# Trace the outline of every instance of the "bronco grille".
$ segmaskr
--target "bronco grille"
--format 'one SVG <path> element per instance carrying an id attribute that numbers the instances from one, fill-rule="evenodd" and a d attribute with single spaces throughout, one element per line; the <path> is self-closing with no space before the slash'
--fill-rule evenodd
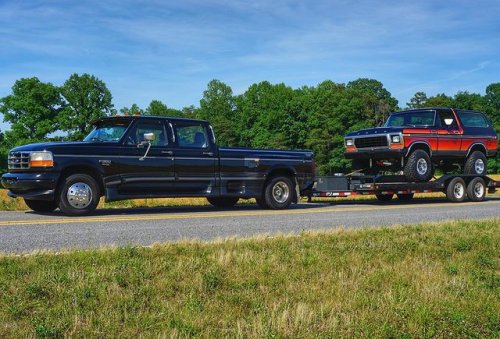
<path id="1" fill-rule="evenodd" d="M 8 158 L 8 169 L 29 169 L 30 167 L 30 153 L 28 152 L 10 152 Z"/>
<path id="2" fill-rule="evenodd" d="M 388 146 L 388 143 L 387 138 L 384 134 L 384 136 L 376 136 L 366 137 L 356 138 L 354 141 L 356 148 L 362 148 L 381 147 Z"/>

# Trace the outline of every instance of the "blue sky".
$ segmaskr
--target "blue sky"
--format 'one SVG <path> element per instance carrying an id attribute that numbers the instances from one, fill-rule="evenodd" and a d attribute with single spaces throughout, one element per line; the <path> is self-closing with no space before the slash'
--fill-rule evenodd
<path id="1" fill-rule="evenodd" d="M 198 103 L 210 79 L 219 79 L 232 87 L 236 95 L 244 92 L 251 84 L 265 80 L 275 83 L 283 82 L 295 88 L 304 85 L 315 85 L 327 79 L 337 82 L 346 82 L 362 77 L 374 78 L 382 82 L 404 107 L 416 91 L 422 90 L 431 95 L 443 92 L 451 95 L 460 90 L 482 93 L 488 84 L 500 81 L 500 1 L 334 1 L 240 0 L 130 1 L 126 0 L 70 1 L 0 1 L 0 97 L 8 95 L 13 84 L 19 78 L 36 76 L 42 81 L 60 85 L 74 72 L 93 74 L 105 82 L 112 93 L 115 108 L 136 104 L 145 108 L 152 99 L 159 99 L 174 109 Z"/>

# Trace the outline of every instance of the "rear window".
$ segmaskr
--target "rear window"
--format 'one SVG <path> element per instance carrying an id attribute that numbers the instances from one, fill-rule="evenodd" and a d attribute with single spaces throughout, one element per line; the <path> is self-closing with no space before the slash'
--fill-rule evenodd
<path id="1" fill-rule="evenodd" d="M 484 115 L 480 113 L 466 112 L 462 112 L 458 114 L 462 123 L 464 127 L 489 127 L 489 124 L 487 120 Z"/>

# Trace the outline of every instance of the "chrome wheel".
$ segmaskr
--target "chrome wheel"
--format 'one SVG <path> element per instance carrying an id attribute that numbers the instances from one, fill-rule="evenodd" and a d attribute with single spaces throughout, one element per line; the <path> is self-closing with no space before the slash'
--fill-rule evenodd
<path id="1" fill-rule="evenodd" d="M 273 185 L 272 193 L 274 200 L 279 203 L 285 203 L 290 195 L 290 190 L 288 186 L 285 182 L 281 181 L 277 181 L 279 182 L 276 182 L 274 186 Z"/>
<path id="2" fill-rule="evenodd" d="M 485 169 L 485 164 L 483 160 L 481 159 L 477 159 L 474 164 L 475 172 L 478 174 L 483 174 L 483 173 Z"/>
<path id="3" fill-rule="evenodd" d="M 478 182 L 474 185 L 473 189 L 474 195 L 479 198 L 479 197 L 483 197 L 485 188 L 484 189 L 484 185 L 480 182 Z"/>
<path id="4" fill-rule="evenodd" d="M 420 158 L 419 160 L 418 158 L 416 169 L 417 167 L 417 173 L 422 176 L 426 174 L 428 170 L 428 165 L 426 160 L 422 158 Z"/>
<path id="5" fill-rule="evenodd" d="M 70 206 L 77 209 L 83 209 L 89 206 L 92 201 L 92 189 L 86 184 L 82 182 L 77 182 L 70 186 L 67 192 L 67 199 Z"/>
<path id="6" fill-rule="evenodd" d="M 457 199 L 461 199 L 463 197 L 465 190 L 463 183 L 457 182 L 454 186 L 453 190 L 454 194 Z"/>

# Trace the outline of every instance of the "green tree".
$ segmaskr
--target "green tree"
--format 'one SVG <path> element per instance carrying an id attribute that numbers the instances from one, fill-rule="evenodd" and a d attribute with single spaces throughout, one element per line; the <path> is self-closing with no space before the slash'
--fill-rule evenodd
<path id="1" fill-rule="evenodd" d="M 450 97 L 443 93 L 433 96 L 429 97 L 426 103 L 427 108 L 428 107 L 454 107 L 455 103 L 452 97 Z"/>
<path id="2" fill-rule="evenodd" d="M 134 103 L 130 108 L 128 107 L 123 107 L 120 109 L 120 113 L 124 115 L 142 115 L 144 114 L 144 110 L 140 108 L 137 104 Z"/>
<path id="3" fill-rule="evenodd" d="M 411 98 L 409 103 L 407 103 L 407 107 L 410 108 L 419 108 L 426 107 L 428 98 L 427 97 L 426 93 L 424 92 L 418 91 L 420 92 L 416 92 L 414 96 Z"/>
<path id="4" fill-rule="evenodd" d="M 481 111 L 485 111 L 485 99 L 480 94 L 474 93 L 470 93 L 466 91 L 459 91 L 454 97 L 454 108 L 461 109 L 465 109 Z"/>
<path id="5" fill-rule="evenodd" d="M 90 122 L 98 118 L 108 115 L 113 107 L 111 94 L 104 82 L 92 75 L 86 74 L 80 75 L 74 72 L 65 82 L 61 88 L 61 92 L 65 100 L 65 106 L 58 118 L 60 129 L 67 132 L 71 140 L 81 140 L 89 131 L 91 127 Z"/>
<path id="6" fill-rule="evenodd" d="M 4 117 L 4 121 L 11 124 L 11 129 L 5 132 L 5 145 L 9 148 L 13 146 L 43 140 L 51 133 L 56 131 L 58 127 L 56 120 L 57 115 L 61 112 L 63 105 L 63 100 L 57 87 L 49 83 L 43 83 L 37 77 L 20 79 L 16 81 L 12 88 L 12 94 L 0 99 L 0 111 Z"/>
<path id="7" fill-rule="evenodd" d="M 171 116 L 182 117 L 183 115 L 182 111 L 174 109 L 168 108 L 166 104 L 165 104 L 159 100 L 152 100 L 149 105 L 144 111 L 144 115 L 159 116 Z"/>

